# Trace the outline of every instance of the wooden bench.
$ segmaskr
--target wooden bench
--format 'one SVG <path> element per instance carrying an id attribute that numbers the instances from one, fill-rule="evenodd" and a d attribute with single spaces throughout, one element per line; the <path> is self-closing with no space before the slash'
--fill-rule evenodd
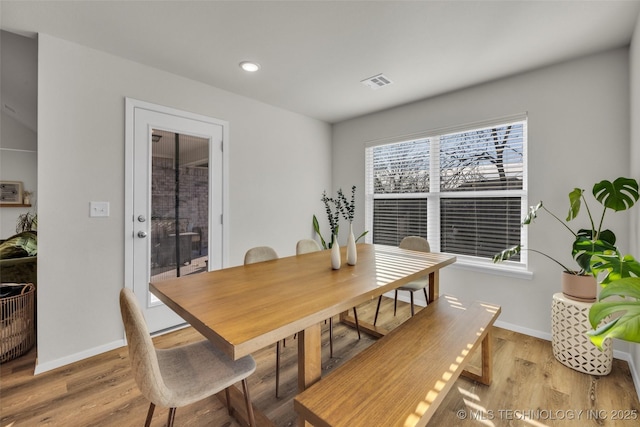
<path id="1" fill-rule="evenodd" d="M 414 316 L 296 397 L 293 402 L 300 419 L 317 426 L 349 427 L 394 426 L 425 426 L 461 373 L 473 379 L 489 385 L 491 381 L 491 327 L 501 311 L 499 306 L 478 302 L 466 304 L 451 296 L 443 295 Z M 479 375 L 463 371 L 477 345 L 482 345 L 482 371 Z"/>

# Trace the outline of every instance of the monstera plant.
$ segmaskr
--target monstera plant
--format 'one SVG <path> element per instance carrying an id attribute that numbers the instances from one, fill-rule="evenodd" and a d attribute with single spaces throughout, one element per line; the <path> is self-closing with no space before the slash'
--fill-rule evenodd
<path id="1" fill-rule="evenodd" d="M 602 205 L 602 213 L 596 218 L 587 201 L 585 190 L 578 188 L 573 189 L 569 194 L 569 211 L 564 221 L 545 206 L 542 201 L 531 208 L 521 224 L 529 225 L 536 219 L 539 213 L 544 212 L 548 213 L 565 227 L 573 236 L 571 251 L 572 256 L 577 264 L 577 268 L 570 268 L 545 252 L 537 249 L 526 248 L 530 251 L 541 254 L 559 265 L 563 269 L 562 282 L 563 292 L 568 298 L 592 302 L 596 301 L 597 287 L 595 278 L 598 274 L 592 270 L 605 271 L 614 274 L 607 280 L 611 281 L 615 276 L 614 269 L 623 267 L 615 265 L 614 256 L 617 252 L 615 233 L 608 229 L 603 229 L 605 215 L 609 210 L 618 211 L 623 211 L 632 207 L 640 199 L 638 182 L 634 179 L 621 177 L 612 182 L 605 180 L 596 183 L 592 189 L 592 194 L 596 201 Z M 509 259 L 523 250 L 522 246 L 518 245 L 504 250 L 493 257 L 493 262 L 500 262 Z M 567 223 L 577 218 L 582 210 L 583 205 L 588 219 L 589 228 L 580 228 L 575 232 Z"/>
<path id="2" fill-rule="evenodd" d="M 605 215 L 608 210 L 621 211 L 631 208 L 640 197 L 638 191 L 638 183 L 635 179 L 621 177 L 612 182 L 605 180 L 599 182 L 594 185 L 592 191 L 593 197 L 604 207 L 597 223 L 595 222 L 590 208 L 585 197 L 585 190 L 576 188 L 569 193 L 569 211 L 564 221 L 552 212 L 541 202 L 530 208 L 522 223 L 524 225 L 530 225 L 537 217 L 540 211 L 545 211 L 563 225 L 574 237 L 571 253 L 579 268 L 569 268 L 552 256 L 540 250 L 528 248 L 528 250 L 543 255 L 556 263 L 569 273 L 576 275 L 591 274 L 591 260 L 594 255 L 604 255 L 616 250 L 616 236 L 612 230 L 602 230 Z M 589 220 L 590 228 L 580 228 L 575 232 L 567 223 L 578 217 L 583 203 Z M 504 250 L 493 257 L 493 262 L 499 262 L 507 260 L 519 253 L 524 249 L 518 245 Z"/>
<path id="3" fill-rule="evenodd" d="M 610 253 L 595 256 L 592 261 L 592 269 L 594 273 L 603 277 L 601 283 L 604 287 L 600 293 L 598 302 L 591 306 L 589 314 L 589 320 L 594 330 L 587 333 L 594 344 L 601 348 L 605 339 L 610 338 L 617 338 L 627 341 L 640 343 L 640 262 L 630 255 L 621 256 L 619 252 Z"/>

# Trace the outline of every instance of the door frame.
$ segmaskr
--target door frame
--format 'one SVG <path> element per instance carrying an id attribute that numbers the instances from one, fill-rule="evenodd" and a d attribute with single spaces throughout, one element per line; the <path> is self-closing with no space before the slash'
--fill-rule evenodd
<path id="1" fill-rule="evenodd" d="M 134 266 L 133 259 L 135 235 L 134 188 L 134 176 L 135 120 L 135 109 L 142 109 L 183 118 L 217 125 L 222 127 L 222 138 L 224 150 L 220 147 L 222 154 L 222 219 L 222 240 L 221 255 L 223 268 L 228 264 L 229 244 L 229 221 L 224 219 L 229 218 L 228 164 L 229 154 L 229 122 L 202 115 L 156 104 L 131 98 L 125 97 L 125 185 L 124 192 L 125 196 L 124 213 L 124 287 L 134 290 Z M 210 199 L 209 204 L 218 202 Z"/>

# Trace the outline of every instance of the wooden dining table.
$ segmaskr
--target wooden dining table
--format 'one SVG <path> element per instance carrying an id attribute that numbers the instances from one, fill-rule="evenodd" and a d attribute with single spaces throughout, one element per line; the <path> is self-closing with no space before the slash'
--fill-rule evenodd
<path id="1" fill-rule="evenodd" d="M 419 252 L 383 245 L 357 244 L 358 259 L 355 266 L 346 265 L 344 248 L 342 248 L 342 268 L 335 270 L 331 268 L 330 251 L 321 251 L 191 275 L 150 284 L 150 291 L 197 330 L 234 360 L 253 353 L 294 334 L 298 333 L 298 387 L 301 392 L 321 378 L 321 324 L 325 319 L 342 314 L 343 321 L 351 323 L 344 313 L 353 307 L 360 305 L 413 280 L 429 276 L 429 300 L 433 301 L 439 294 L 439 269 L 455 262 L 455 256 L 431 252 Z M 359 319 L 360 329 L 378 336 L 384 335 L 386 331 Z"/>

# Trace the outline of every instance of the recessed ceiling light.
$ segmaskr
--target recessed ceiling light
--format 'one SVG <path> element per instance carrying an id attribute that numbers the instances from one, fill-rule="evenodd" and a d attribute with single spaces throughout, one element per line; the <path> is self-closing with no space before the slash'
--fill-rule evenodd
<path id="1" fill-rule="evenodd" d="M 248 61 L 244 61 L 239 64 L 242 69 L 248 72 L 255 72 L 259 70 L 261 66 L 257 63 Z"/>

